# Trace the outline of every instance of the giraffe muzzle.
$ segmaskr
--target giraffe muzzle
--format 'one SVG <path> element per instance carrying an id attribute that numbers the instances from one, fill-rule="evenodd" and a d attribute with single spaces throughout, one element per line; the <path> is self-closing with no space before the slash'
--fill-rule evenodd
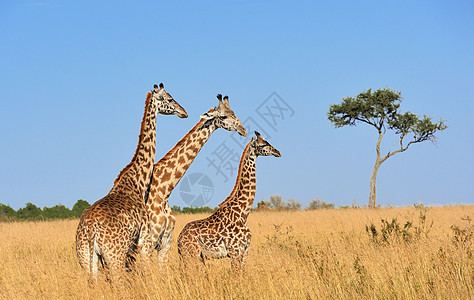
<path id="1" fill-rule="evenodd" d="M 181 118 L 188 118 L 188 116 L 187 112 L 183 109 L 183 111 L 181 112 L 179 112 L 178 117 Z"/>
<path id="2" fill-rule="evenodd" d="M 237 129 L 237 131 L 241 136 L 246 137 L 247 135 L 246 129 L 242 126 L 239 126 Z"/>
<path id="3" fill-rule="evenodd" d="M 281 154 L 278 150 L 274 149 L 272 154 L 276 157 L 281 157 Z"/>

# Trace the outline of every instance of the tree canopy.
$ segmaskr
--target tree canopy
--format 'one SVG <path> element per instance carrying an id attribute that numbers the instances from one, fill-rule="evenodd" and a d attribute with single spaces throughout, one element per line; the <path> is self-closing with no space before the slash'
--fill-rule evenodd
<path id="1" fill-rule="evenodd" d="M 441 119 L 437 122 L 433 122 L 432 117 L 424 115 L 422 117 L 410 112 L 400 112 L 400 108 L 402 100 L 401 92 L 388 88 L 373 91 L 370 89 L 361 93 L 354 97 L 349 97 L 343 98 L 341 103 L 331 105 L 327 114 L 327 117 L 336 128 L 347 126 L 355 126 L 360 123 L 364 123 L 375 127 L 379 133 L 379 137 L 376 144 L 376 148 L 377 156 L 370 182 L 371 187 L 370 191 L 369 202 L 369 206 L 375 206 L 375 180 L 380 164 L 390 157 L 398 153 L 406 151 L 412 144 L 428 141 L 435 143 L 437 139 L 435 135 L 436 131 L 441 131 L 447 128 L 445 121 Z M 387 130 L 391 130 L 399 137 L 399 148 L 389 152 L 384 156 L 381 155 L 380 147 L 383 137 Z"/>
<path id="2" fill-rule="evenodd" d="M 369 89 L 354 97 L 347 97 L 339 104 L 331 105 L 328 114 L 328 118 L 337 129 L 346 125 L 355 126 L 359 122 L 368 124 L 375 127 L 380 132 L 384 132 L 388 129 L 393 130 L 400 135 L 400 144 L 401 148 L 408 148 L 409 144 L 421 142 L 428 140 L 433 142 L 436 141 L 435 132 L 443 130 L 447 128 L 444 119 L 434 123 L 431 117 L 424 115 L 422 117 L 410 112 L 401 113 L 399 110 L 402 101 L 401 92 L 387 88 L 374 91 Z M 413 140 L 408 143 L 405 147 L 402 143 L 409 134 L 413 134 Z"/>

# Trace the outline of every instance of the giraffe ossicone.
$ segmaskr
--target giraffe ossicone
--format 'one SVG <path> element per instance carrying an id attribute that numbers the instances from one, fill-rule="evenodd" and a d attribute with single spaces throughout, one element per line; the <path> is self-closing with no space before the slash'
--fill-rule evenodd
<path id="1" fill-rule="evenodd" d="M 163 83 L 159 86 L 155 85 L 152 91 L 147 93 L 143 118 L 141 124 L 138 144 L 131 162 L 121 171 L 115 180 L 113 186 L 107 195 L 86 209 L 82 213 L 76 233 L 76 250 L 79 263 L 89 274 L 92 278 L 97 279 L 99 261 L 108 268 L 112 275 L 118 274 L 126 268 L 127 257 L 133 249 L 137 250 L 145 260 L 149 259 L 153 250 L 150 240 L 150 224 L 146 210 L 144 198 L 152 173 L 156 147 L 156 114 L 176 115 L 182 118 L 187 118 L 187 111 L 179 105 L 165 89 Z"/>
<path id="2" fill-rule="evenodd" d="M 230 195 L 220 204 L 215 212 L 210 216 L 204 219 L 194 221 L 185 225 L 178 238 L 178 252 L 184 261 L 201 259 L 204 264 L 206 259 L 231 257 L 232 270 L 243 270 L 250 245 L 251 233 L 246 222 L 255 198 L 256 184 L 256 160 L 258 156 L 271 156 L 280 157 L 281 153 L 267 142 L 258 132 L 255 132 L 256 136 L 250 140 L 243 152 L 235 185 Z"/>

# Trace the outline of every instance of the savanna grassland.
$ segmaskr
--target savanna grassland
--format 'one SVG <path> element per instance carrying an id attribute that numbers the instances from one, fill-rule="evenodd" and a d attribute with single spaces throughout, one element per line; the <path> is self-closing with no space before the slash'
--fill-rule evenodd
<path id="1" fill-rule="evenodd" d="M 232 275 L 229 259 L 213 261 L 204 266 L 184 269 L 180 264 L 175 240 L 185 223 L 207 215 L 178 215 L 169 267 L 165 272 L 153 266 L 139 274 L 132 273 L 126 284 L 113 287 L 100 276 L 96 284 L 90 285 L 75 256 L 75 232 L 78 220 L 0 223 L 0 298 L 5 299 L 100 299 L 225 299 L 469 299 L 474 298 L 474 258 L 473 254 L 474 228 L 474 205 L 462 206 L 386 208 L 380 209 L 340 209 L 287 212 L 251 212 L 248 222 L 253 234 L 246 271 L 243 275 Z"/>

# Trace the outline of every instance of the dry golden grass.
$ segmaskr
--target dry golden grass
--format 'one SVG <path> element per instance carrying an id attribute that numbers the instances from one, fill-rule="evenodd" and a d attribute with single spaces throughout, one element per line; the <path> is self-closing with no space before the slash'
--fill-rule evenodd
<path id="1" fill-rule="evenodd" d="M 168 270 L 160 272 L 154 265 L 142 275 L 131 275 L 128 284 L 114 288 L 100 276 L 98 283 L 89 286 L 87 278 L 79 266 L 75 254 L 74 236 L 78 220 L 44 222 L 0 223 L 0 299 L 44 298 L 49 299 L 120 299 L 124 298 L 147 299 L 317 299 L 472 299 L 474 280 L 473 234 L 472 224 L 466 217 L 474 218 L 474 206 L 464 206 L 432 207 L 425 209 L 416 208 L 354 209 L 289 212 L 251 212 L 248 222 L 253 234 L 246 273 L 241 276 L 231 275 L 229 259 L 219 260 L 197 268 L 182 269 L 174 242 Z M 372 223 L 380 230 L 381 219 L 391 220 L 395 217 L 401 225 L 413 220 L 412 238 L 407 241 L 396 237 L 390 237 L 387 243 L 374 241 L 366 232 L 365 226 Z M 206 215 L 178 215 L 174 237 L 178 235 L 185 223 Z M 415 227 L 420 227 L 420 215 L 426 214 L 425 228 L 420 228 L 420 234 L 415 234 Z M 458 226 L 458 231 L 451 229 L 452 224 Z M 434 225 L 428 230 L 431 221 Z"/>

